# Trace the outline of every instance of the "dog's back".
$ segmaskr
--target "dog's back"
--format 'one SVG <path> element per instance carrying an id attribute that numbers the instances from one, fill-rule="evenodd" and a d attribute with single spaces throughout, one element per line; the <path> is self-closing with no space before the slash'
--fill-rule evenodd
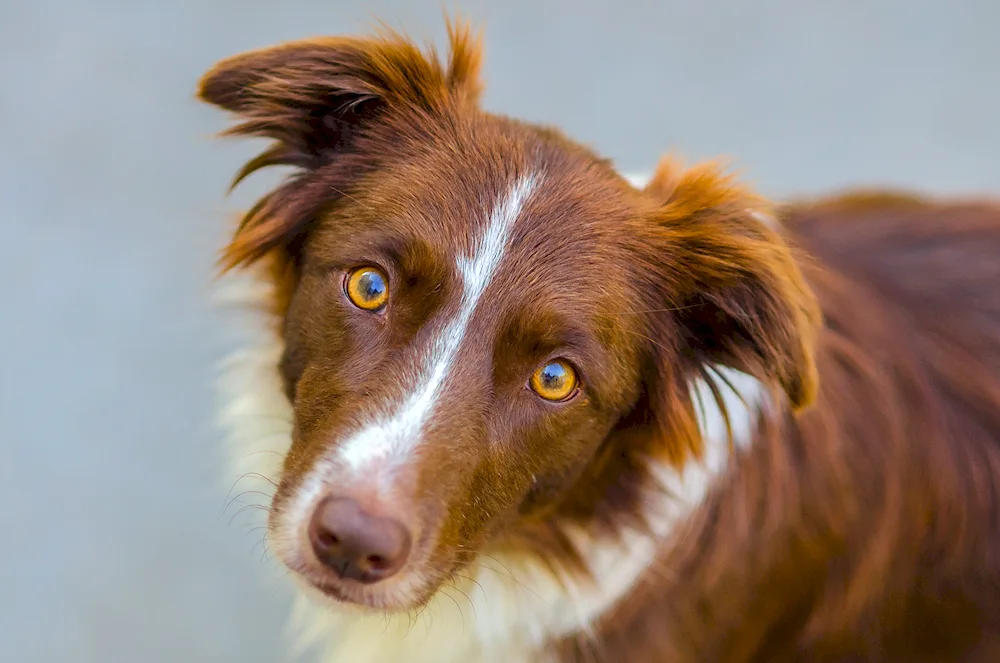
<path id="1" fill-rule="evenodd" d="M 739 471 L 694 517 L 683 546 L 665 556 L 659 573 L 604 622 L 601 637 L 606 651 L 630 652 L 616 661 L 668 660 L 719 661 L 803 660 L 1000 661 L 1000 206 L 987 203 L 936 203 L 893 194 L 863 193 L 786 207 L 781 218 L 790 240 L 802 248 L 805 273 L 823 308 L 826 323 L 819 339 L 820 394 L 813 407 L 797 416 L 763 421 L 759 440 L 742 460 Z M 587 645 L 566 641 L 565 660 L 587 660 Z"/>

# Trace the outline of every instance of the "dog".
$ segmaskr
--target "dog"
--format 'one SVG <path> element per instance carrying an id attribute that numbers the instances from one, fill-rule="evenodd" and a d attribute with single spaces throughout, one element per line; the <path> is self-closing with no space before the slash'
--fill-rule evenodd
<path id="1" fill-rule="evenodd" d="M 609 663 L 811 661 L 1000 661 L 1000 204 L 987 200 L 930 200 L 904 192 L 856 191 L 808 201 L 771 204 L 713 162 L 687 167 L 669 155 L 641 182 L 556 130 L 489 113 L 479 108 L 481 40 L 467 25 L 449 22 L 450 51 L 445 59 L 388 29 L 370 38 L 313 38 L 240 54 L 217 63 L 200 81 L 198 97 L 238 118 L 228 135 L 271 139 L 271 146 L 237 172 L 234 184 L 266 166 L 291 167 L 292 173 L 245 214 L 222 253 L 222 271 L 253 284 L 247 295 L 260 312 L 261 333 L 225 371 L 225 418 L 238 476 L 267 480 L 267 541 L 298 587 L 301 644 L 317 648 L 326 663 Z"/>

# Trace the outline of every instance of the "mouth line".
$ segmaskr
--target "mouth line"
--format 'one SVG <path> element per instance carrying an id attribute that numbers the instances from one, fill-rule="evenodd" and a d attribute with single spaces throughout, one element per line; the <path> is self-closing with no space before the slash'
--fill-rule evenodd
<path id="1" fill-rule="evenodd" d="M 366 609 L 374 611 L 408 613 L 426 606 L 447 582 L 431 583 L 428 590 L 419 593 L 402 604 L 393 601 L 391 596 L 394 592 L 382 590 L 377 586 L 367 586 L 359 584 L 346 583 L 326 578 L 310 569 L 292 568 L 293 573 L 298 576 L 303 583 L 313 590 L 345 607 Z M 445 579 L 454 577 L 454 573 L 445 575 Z"/>
<path id="2" fill-rule="evenodd" d="M 308 587 L 329 599 L 347 608 L 358 608 L 376 611 L 391 611 L 399 609 L 393 606 L 386 605 L 384 601 L 377 600 L 379 597 L 372 597 L 362 588 L 353 591 L 334 582 L 318 578 L 310 574 L 304 573 L 298 573 L 301 579 Z"/>
<path id="3" fill-rule="evenodd" d="M 323 573 L 309 567 L 287 565 L 289 569 L 294 573 L 305 586 L 346 607 L 392 612 L 409 610 L 413 607 L 409 605 L 404 606 L 395 604 L 389 597 L 390 592 L 384 591 L 377 586 L 371 586 L 333 579 Z"/>
<path id="4" fill-rule="evenodd" d="M 334 584 L 304 577 L 309 586 L 327 598 L 345 607 L 366 610 L 383 613 L 409 613 L 422 607 L 433 596 L 432 592 L 428 597 L 417 602 L 404 605 L 391 604 L 381 592 L 376 596 L 371 596 L 363 589 L 356 593 Z"/>
<path id="5" fill-rule="evenodd" d="M 355 597 L 351 597 L 341 588 L 332 584 L 316 581 L 308 578 L 304 578 L 312 587 L 326 596 L 338 602 L 357 606 L 375 608 L 367 602 L 358 601 Z"/>

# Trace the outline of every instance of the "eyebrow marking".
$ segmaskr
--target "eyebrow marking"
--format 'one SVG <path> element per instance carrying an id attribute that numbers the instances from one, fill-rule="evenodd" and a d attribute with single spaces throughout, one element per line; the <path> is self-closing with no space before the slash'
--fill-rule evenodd
<path id="1" fill-rule="evenodd" d="M 456 263 L 463 285 L 461 304 L 458 312 L 434 340 L 425 366 L 415 388 L 393 414 L 376 419 L 346 440 L 339 453 L 340 460 L 356 473 L 377 460 L 388 459 L 398 462 L 408 457 L 420 443 L 421 429 L 434 408 L 442 386 L 466 335 L 468 325 L 483 293 L 487 289 L 506 253 L 512 228 L 541 178 L 537 174 L 531 173 L 519 178 L 489 212 L 487 229 L 474 245 L 471 256 L 459 256 Z"/>

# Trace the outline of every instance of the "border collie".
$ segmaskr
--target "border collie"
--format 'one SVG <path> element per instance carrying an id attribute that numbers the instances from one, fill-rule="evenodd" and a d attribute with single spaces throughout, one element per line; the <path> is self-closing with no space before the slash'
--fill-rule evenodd
<path id="1" fill-rule="evenodd" d="M 557 131 L 486 112 L 479 105 L 481 44 L 468 27 L 449 23 L 450 51 L 446 59 L 389 30 L 370 38 L 315 38 L 246 53 L 220 61 L 200 82 L 199 97 L 237 118 L 228 135 L 270 138 L 271 146 L 240 170 L 233 185 L 264 166 L 290 166 L 294 172 L 246 213 L 222 254 L 223 270 L 253 275 L 264 334 L 229 364 L 225 415 L 238 476 L 267 480 L 267 542 L 299 586 L 301 641 L 321 648 L 325 663 L 617 663 L 795 661 L 1000 661 L 1000 204 L 988 201 L 935 201 L 898 193 L 860 192 L 798 203 L 770 204 L 712 164 L 688 167 L 666 157 L 645 182 L 623 177 L 611 163 Z"/>

